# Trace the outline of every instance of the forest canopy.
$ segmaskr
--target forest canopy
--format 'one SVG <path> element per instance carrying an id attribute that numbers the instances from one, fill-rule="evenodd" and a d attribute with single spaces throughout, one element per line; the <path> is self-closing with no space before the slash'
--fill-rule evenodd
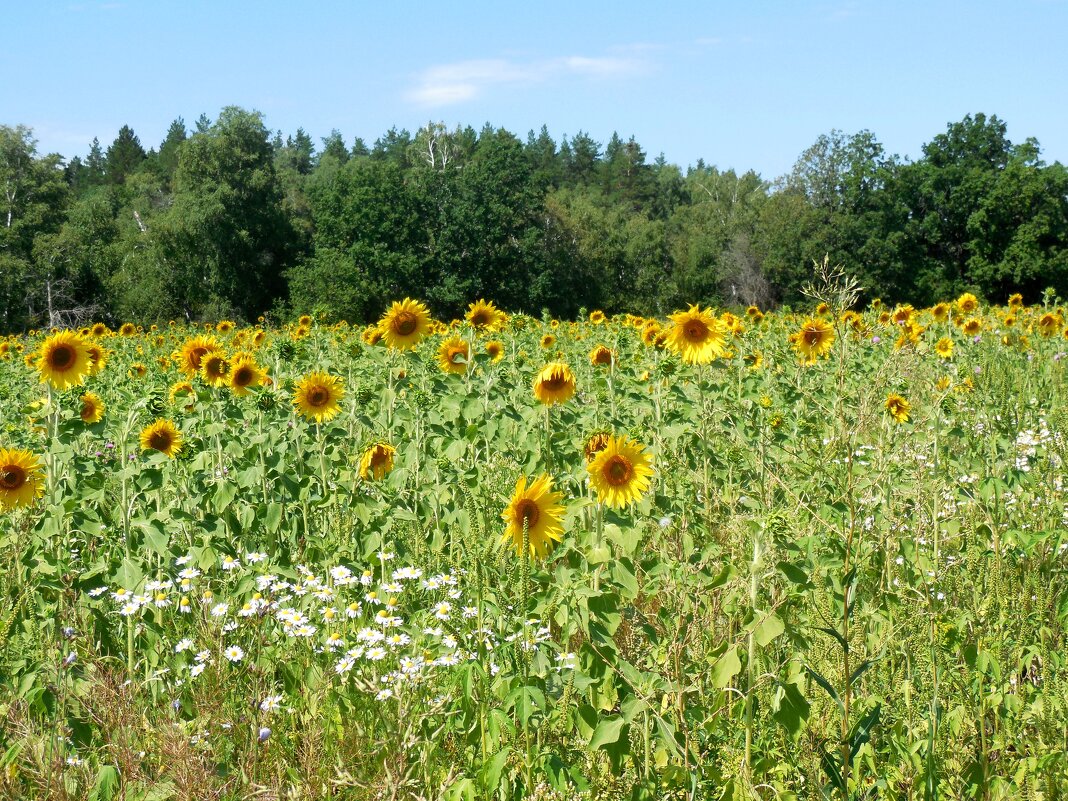
<path id="1" fill-rule="evenodd" d="M 357 323 L 375 319 L 391 299 L 419 296 L 439 315 L 454 316 L 475 298 L 487 297 L 509 310 L 571 318 L 584 308 L 661 315 L 693 302 L 722 305 L 797 303 L 814 261 L 828 257 L 858 277 L 869 298 L 926 304 L 967 291 L 997 302 L 1018 291 L 1032 302 L 1047 288 L 1068 296 L 1068 174 L 1061 163 L 1045 164 L 1036 140 L 1012 143 L 997 116 L 969 115 L 932 138 L 915 161 L 887 154 L 873 133 L 830 131 L 802 153 L 790 173 L 774 180 L 700 162 L 683 170 L 615 133 L 606 144 L 581 131 L 556 142 L 545 127 L 522 138 L 501 128 L 427 126 L 413 133 L 392 128 L 370 146 L 334 131 L 317 144 L 302 128 L 290 135 L 270 131 L 258 112 L 228 106 L 214 121 L 202 115 L 191 128 L 177 118 L 160 144 L 147 148 L 128 125 L 106 149 L 97 139 L 78 157 L 39 153 L 31 128 L 0 125 L 0 333 L 47 326 L 75 326 L 89 321 L 242 318 L 308 312 Z"/>

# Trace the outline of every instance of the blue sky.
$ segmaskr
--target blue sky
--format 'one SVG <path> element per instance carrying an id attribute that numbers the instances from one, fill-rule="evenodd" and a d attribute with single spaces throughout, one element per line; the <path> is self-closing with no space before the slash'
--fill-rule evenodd
<path id="1" fill-rule="evenodd" d="M 826 131 L 870 129 L 891 153 L 918 158 L 922 144 L 968 113 L 996 114 L 1008 123 L 1012 140 L 1036 137 L 1047 161 L 1068 162 L 1068 2 L 1062 0 L 879 2 L 866 0 L 713 2 L 555 2 L 310 2 L 306 3 L 136 0 L 0 0 L 5 35 L 0 54 L 0 124 L 32 126 L 42 152 L 85 154 L 94 135 L 107 147 L 122 124 L 131 124 L 146 148 L 159 145 L 171 120 L 181 115 L 189 126 L 203 111 L 212 117 L 226 104 L 259 110 L 269 128 L 291 133 L 301 125 L 317 140 L 337 127 L 349 142 L 358 135 L 370 143 L 393 125 L 414 130 L 430 120 L 481 127 L 485 121 L 521 134 L 546 124 L 555 138 L 583 129 L 604 143 L 614 131 L 637 138 L 648 154 L 685 166 L 701 158 L 722 168 L 755 169 L 769 179 L 788 171 L 800 152 Z"/>

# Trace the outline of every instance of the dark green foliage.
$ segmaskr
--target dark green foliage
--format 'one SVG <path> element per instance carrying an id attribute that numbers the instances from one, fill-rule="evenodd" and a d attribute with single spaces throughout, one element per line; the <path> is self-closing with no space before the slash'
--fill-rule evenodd
<path id="1" fill-rule="evenodd" d="M 416 132 L 392 128 L 369 147 L 358 137 L 350 148 L 334 129 L 317 150 L 307 131 L 269 133 L 258 113 L 230 107 L 214 122 L 202 113 L 190 134 L 179 117 L 157 149 L 146 153 L 129 125 L 105 151 L 95 139 L 87 155 L 69 160 L 37 153 L 30 129 L 0 127 L 0 262 L 0 326 L 8 330 L 95 318 L 153 320 L 227 315 L 251 318 L 269 309 L 315 310 L 356 323 L 375 319 L 389 301 L 408 295 L 428 301 L 438 316 L 458 315 L 477 297 L 492 299 L 506 309 L 568 317 L 583 308 L 663 314 L 692 303 L 739 306 L 802 302 L 801 287 L 825 256 L 858 277 L 866 296 L 924 305 L 969 290 L 996 302 L 1019 290 L 1032 302 L 1048 287 L 1068 296 L 1068 169 L 1041 161 L 1038 142 L 1011 143 L 998 117 L 968 116 L 931 140 L 915 163 L 887 154 L 871 132 L 829 132 L 802 153 L 790 174 L 773 183 L 752 172 L 719 169 L 700 160 L 684 173 L 661 156 L 650 162 L 636 139 L 615 134 L 603 145 L 584 132 L 555 141 L 545 125 L 522 140 L 502 129 L 427 124 Z"/>

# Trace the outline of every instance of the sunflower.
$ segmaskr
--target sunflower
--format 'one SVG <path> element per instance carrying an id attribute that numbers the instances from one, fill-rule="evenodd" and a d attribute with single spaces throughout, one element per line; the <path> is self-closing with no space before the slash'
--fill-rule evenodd
<path id="1" fill-rule="evenodd" d="M 137 335 L 137 328 L 135 324 L 127 322 L 121 325 L 118 332 L 121 337 L 131 337 Z"/>
<path id="2" fill-rule="evenodd" d="M 255 331 L 252 337 L 252 342 L 255 347 L 259 347 L 263 345 L 266 340 L 266 332 L 261 329 Z"/>
<path id="3" fill-rule="evenodd" d="M 405 298 L 404 302 L 394 302 L 380 320 L 379 325 L 387 345 L 391 348 L 402 350 L 413 349 L 430 330 L 431 326 L 430 313 L 426 306 L 420 302 Z"/>
<path id="4" fill-rule="evenodd" d="M 102 337 L 109 333 L 109 329 L 107 325 L 98 321 L 92 325 L 90 329 L 90 335 L 94 337 Z"/>
<path id="5" fill-rule="evenodd" d="M 944 392 L 952 387 L 952 379 L 947 375 L 940 377 L 936 383 L 936 389 L 940 392 Z"/>
<path id="6" fill-rule="evenodd" d="M 506 542 L 510 539 L 516 550 L 517 555 L 523 555 L 524 532 L 531 557 L 546 558 L 557 542 L 561 542 L 563 531 L 561 523 L 563 515 L 562 493 L 552 491 L 552 479 L 543 473 L 528 485 L 525 476 L 518 480 L 512 498 L 501 515 L 507 525 L 501 541 Z"/>
<path id="7" fill-rule="evenodd" d="M 1003 321 L 1002 321 L 1006 328 L 1010 328 L 1014 327 L 1017 321 L 1016 315 L 1010 313 L 1004 317 Z"/>
<path id="8" fill-rule="evenodd" d="M 894 311 L 891 318 L 894 324 L 898 325 L 902 325 L 910 321 L 915 313 L 914 307 L 909 304 L 904 304 L 898 306 Z"/>
<path id="9" fill-rule="evenodd" d="M 982 321 L 976 317 L 969 318 L 963 325 L 962 328 L 963 333 L 969 336 L 973 336 L 979 333 L 983 327 Z"/>
<path id="10" fill-rule="evenodd" d="M 248 352 L 237 353 L 230 363 L 228 385 L 235 395 L 242 396 L 249 395 L 249 387 L 257 387 L 261 385 L 267 374 L 258 365 L 254 356 Z"/>
<path id="11" fill-rule="evenodd" d="M 960 312 L 964 314 L 970 314 L 979 308 L 979 300 L 973 293 L 964 293 L 957 299 L 956 304 Z"/>
<path id="12" fill-rule="evenodd" d="M 215 327 L 217 332 L 222 333 L 229 333 L 235 329 L 235 322 L 227 320 L 222 320 L 217 323 Z"/>
<path id="13" fill-rule="evenodd" d="M 42 477 L 43 468 L 38 458 L 28 451 L 0 448 L 0 510 L 7 511 L 31 504 L 35 498 L 40 496 L 44 490 L 44 483 Z"/>
<path id="14" fill-rule="evenodd" d="M 653 474 L 651 459 L 642 445 L 625 437 L 610 436 L 605 446 L 587 466 L 591 484 L 601 502 L 612 508 L 620 509 L 639 499 L 649 486 L 649 477 Z"/>
<path id="15" fill-rule="evenodd" d="M 340 410 L 339 401 L 345 394 L 340 378 L 316 371 L 309 374 L 300 380 L 295 389 L 293 401 L 299 412 L 308 420 L 314 419 L 317 423 L 333 418 Z"/>
<path id="16" fill-rule="evenodd" d="M 396 451 L 394 447 L 386 443 L 378 442 L 366 449 L 361 458 L 359 472 L 360 477 L 365 480 L 380 480 L 394 468 L 394 458 Z"/>
<path id="17" fill-rule="evenodd" d="M 301 326 L 306 328 L 310 328 L 313 322 L 312 316 L 306 314 L 300 316 L 297 322 L 298 326 Z"/>
<path id="18" fill-rule="evenodd" d="M 592 365 L 597 366 L 611 366 L 615 360 L 615 354 L 611 349 L 604 345 L 598 345 L 589 352 L 589 359 Z"/>
<path id="19" fill-rule="evenodd" d="M 364 343 L 371 346 L 377 345 L 381 341 L 383 334 L 382 330 L 377 325 L 366 327 L 361 334 L 361 338 Z"/>
<path id="20" fill-rule="evenodd" d="M 497 330 L 505 323 L 506 315 L 491 302 L 480 299 L 469 305 L 465 318 L 474 328 L 482 330 Z"/>
<path id="21" fill-rule="evenodd" d="M 900 395 L 895 393 L 890 393 L 887 398 L 884 405 L 885 409 L 897 423 L 903 423 L 908 421 L 911 405 L 905 398 Z"/>
<path id="22" fill-rule="evenodd" d="M 883 325 L 889 324 L 891 320 L 891 313 L 887 311 L 884 311 L 879 314 L 878 322 Z"/>
<path id="23" fill-rule="evenodd" d="M 485 343 L 485 351 L 495 363 L 503 359 L 504 351 L 504 347 L 503 343 L 497 340 L 492 340 Z"/>
<path id="24" fill-rule="evenodd" d="M 755 318 L 759 315 L 763 316 L 758 306 L 754 305 L 749 305 L 746 310 L 746 315 L 751 318 Z"/>
<path id="25" fill-rule="evenodd" d="M 824 316 L 830 314 L 830 308 L 829 304 L 825 302 L 820 302 L 817 306 L 815 310 L 815 314 L 819 316 Z"/>
<path id="26" fill-rule="evenodd" d="M 548 349 L 553 347 L 556 342 L 556 336 L 550 333 L 545 333 L 541 338 L 540 342 L 540 346 L 544 349 Z"/>
<path id="27" fill-rule="evenodd" d="M 181 370 L 190 377 L 196 375 L 201 370 L 203 357 L 209 353 L 220 351 L 221 347 L 218 341 L 212 336 L 198 335 L 187 340 L 181 347 L 177 360 Z"/>
<path id="28" fill-rule="evenodd" d="M 91 376 L 100 373 L 106 365 L 108 358 L 108 351 L 96 342 L 91 341 L 86 343 L 86 347 L 90 361 L 87 374 Z"/>
<path id="29" fill-rule="evenodd" d="M 185 408 L 190 411 L 193 407 L 193 402 L 195 398 L 195 391 L 193 385 L 187 381 L 178 381 L 171 386 L 169 390 L 169 401 L 173 404 L 178 404 L 180 395 L 186 402 Z"/>
<path id="30" fill-rule="evenodd" d="M 598 325 L 605 323 L 605 316 L 602 310 L 593 310 L 589 315 L 589 320 L 591 324 Z"/>
<path id="31" fill-rule="evenodd" d="M 99 396 L 91 392 L 87 392 L 81 396 L 80 400 L 81 404 L 80 413 L 80 417 L 85 424 L 94 424 L 100 421 L 103 417 L 105 407 Z"/>
<path id="32" fill-rule="evenodd" d="M 70 331 L 61 331 L 51 335 L 41 344 L 35 364 L 43 381 L 47 381 L 54 389 L 64 390 L 72 386 L 80 385 L 90 370 L 90 359 L 87 344 L 78 334 Z"/>
<path id="33" fill-rule="evenodd" d="M 809 317 L 804 322 L 800 330 L 795 333 L 794 348 L 804 359 L 806 363 L 812 364 L 819 358 L 828 355 L 835 340 L 835 333 L 830 323 L 820 319 Z"/>
<path id="34" fill-rule="evenodd" d="M 931 308 L 932 317 L 938 322 L 945 322 L 949 318 L 951 311 L 951 307 L 949 303 L 941 302 Z"/>
<path id="35" fill-rule="evenodd" d="M 1013 293 L 1008 299 L 1008 305 L 1010 309 L 1017 309 L 1023 306 L 1023 299 L 1022 294 L 1018 293 Z"/>
<path id="36" fill-rule="evenodd" d="M 644 345 L 651 347 L 655 344 L 657 337 L 662 331 L 660 324 L 655 320 L 650 320 L 644 324 L 642 331 L 642 340 Z"/>
<path id="37" fill-rule="evenodd" d="M 205 354 L 201 361 L 201 377 L 209 386 L 220 387 L 227 383 L 230 370 L 230 364 L 221 351 L 216 351 Z"/>
<path id="38" fill-rule="evenodd" d="M 592 461 L 607 445 L 611 436 L 610 432 L 598 431 L 593 434 L 588 438 L 584 447 L 584 453 L 587 463 Z"/>
<path id="39" fill-rule="evenodd" d="M 554 362 L 543 367 L 536 377 L 533 383 L 533 392 L 538 401 L 544 404 L 549 405 L 566 402 L 576 393 L 576 382 L 575 377 L 568 365 L 560 362 Z"/>
<path id="40" fill-rule="evenodd" d="M 143 378 L 147 373 L 147 368 L 142 362 L 134 362 L 128 371 L 128 376 L 132 378 Z"/>
<path id="41" fill-rule="evenodd" d="M 935 345 L 935 351 L 938 356 L 943 359 L 949 359 L 952 357 L 953 349 L 953 343 L 951 339 L 947 337 L 942 337 Z"/>
<path id="42" fill-rule="evenodd" d="M 668 316 L 674 324 L 666 333 L 665 344 L 681 356 L 687 364 L 706 364 L 723 355 L 726 349 L 726 339 L 722 324 L 713 315 L 710 309 L 702 310 L 698 304 L 694 304 L 686 311 L 679 311 Z"/>
<path id="43" fill-rule="evenodd" d="M 449 373 L 458 374 L 466 373 L 470 360 L 470 347 L 467 341 L 458 337 L 453 337 L 442 342 L 438 350 L 438 363 L 442 370 Z"/>
<path id="44" fill-rule="evenodd" d="M 1060 330 L 1062 323 L 1061 315 L 1050 312 L 1046 312 L 1038 321 L 1038 326 L 1040 334 L 1045 337 L 1050 337 Z"/>
<path id="45" fill-rule="evenodd" d="M 172 421 L 165 419 L 158 419 L 140 432 L 140 443 L 142 450 L 156 450 L 173 459 L 183 447 L 183 437 Z"/>
<path id="46" fill-rule="evenodd" d="M 752 353 L 748 354 L 744 357 L 744 360 L 752 371 L 760 370 L 763 365 L 763 354 L 759 351 L 753 351 Z"/>

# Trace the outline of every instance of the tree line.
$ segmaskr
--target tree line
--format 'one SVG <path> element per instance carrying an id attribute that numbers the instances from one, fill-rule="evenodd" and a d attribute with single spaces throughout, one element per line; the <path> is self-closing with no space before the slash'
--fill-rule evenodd
<path id="1" fill-rule="evenodd" d="M 723 305 L 797 303 L 814 261 L 827 256 L 859 277 L 867 296 L 924 305 L 968 290 L 997 302 L 1016 290 L 1032 301 L 1048 286 L 1068 296 L 1068 173 L 1060 162 L 1044 163 L 1034 138 L 1014 145 L 999 118 L 971 114 L 931 139 L 915 162 L 888 154 L 871 132 L 824 134 L 800 156 L 791 172 L 775 181 L 698 162 L 684 171 L 616 134 L 605 144 L 582 132 L 555 142 L 545 127 L 522 138 L 503 129 L 429 125 L 413 133 L 393 128 L 370 146 L 334 131 L 317 145 L 303 129 L 287 137 L 270 131 L 259 113 L 228 106 L 214 121 L 202 115 L 190 129 L 178 118 L 158 147 L 147 149 L 128 125 L 106 149 L 95 139 L 85 157 L 39 154 L 30 128 L 0 125 L 0 333 L 54 325 L 79 325 L 90 319 L 151 321 L 240 318 L 310 312 L 355 323 L 375 319 L 391 299 L 421 297 L 441 316 L 457 315 L 471 300 L 484 296 L 511 310 L 570 318 L 582 308 L 660 315 L 693 302 Z"/>

